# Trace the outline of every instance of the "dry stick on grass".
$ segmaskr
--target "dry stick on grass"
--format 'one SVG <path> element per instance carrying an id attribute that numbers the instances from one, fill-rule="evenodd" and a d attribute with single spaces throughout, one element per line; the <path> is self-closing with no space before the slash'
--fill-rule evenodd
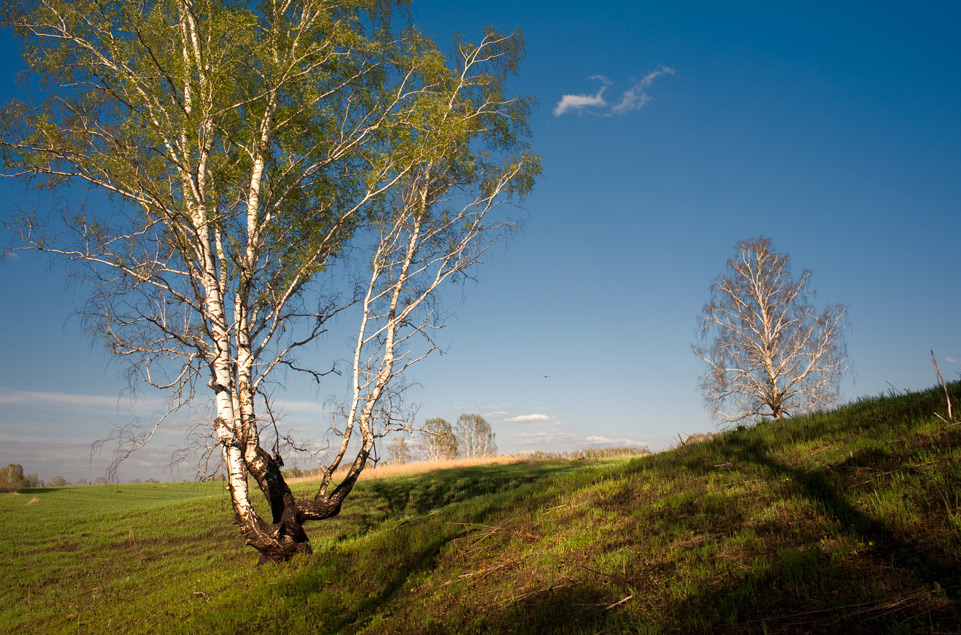
<path id="1" fill-rule="evenodd" d="M 892 614 L 908 603 L 922 600 L 928 596 L 928 590 L 920 590 L 902 596 L 887 602 L 878 604 L 872 601 L 860 602 L 837 607 L 800 612 L 782 618 L 776 617 L 765 618 L 771 621 L 793 619 L 803 617 L 808 619 L 785 624 L 785 628 L 790 627 L 805 626 L 809 627 L 814 626 L 824 628 L 835 625 L 851 616 L 847 613 L 837 616 L 838 612 L 854 609 L 857 616 L 862 617 L 874 618 Z M 818 619 L 821 614 L 824 618 Z"/>
<path id="2" fill-rule="evenodd" d="M 521 559 L 519 558 L 514 558 L 493 566 L 477 571 L 470 572 L 459 575 L 457 579 L 470 579 L 471 584 L 472 583 L 492 573 L 503 569 L 508 568 L 520 563 Z M 448 585 L 454 582 L 454 580 L 449 580 L 443 584 Z"/>
<path id="3" fill-rule="evenodd" d="M 633 599 L 634 595 L 628 595 L 628 596 L 615 603 L 606 606 L 606 611 L 614 608 L 629 601 L 629 600 Z"/>
<path id="4" fill-rule="evenodd" d="M 953 422 L 952 406 L 948 389 L 940 372 L 933 349 L 930 349 L 932 360 L 938 380 L 943 388 L 946 396 L 948 416 L 948 420 L 946 420 L 935 413 L 944 423 Z"/>
<path id="5" fill-rule="evenodd" d="M 571 586 L 570 580 L 562 580 L 560 584 L 552 583 L 550 587 L 544 588 L 538 586 L 523 592 L 518 595 L 505 598 L 493 604 L 492 606 L 499 607 L 510 604 L 516 604 L 528 598 L 540 593 L 567 588 Z"/>
<path id="6" fill-rule="evenodd" d="M 632 594 L 616 602 L 610 604 L 606 602 L 598 603 L 584 603 L 576 604 L 573 606 L 584 607 L 604 607 L 606 611 L 612 609 L 627 602 L 634 598 L 633 594 Z"/>
<path id="7" fill-rule="evenodd" d="M 623 576 L 612 573 L 607 573 L 595 570 L 585 565 L 579 563 L 576 565 L 580 568 L 597 575 L 606 577 L 616 581 L 623 584 L 630 584 L 630 580 Z"/>
<path id="8" fill-rule="evenodd" d="M 472 549 L 491 536 L 502 531 L 506 531 L 522 539 L 535 540 L 540 540 L 542 536 L 529 532 L 517 530 L 507 527 L 508 523 L 516 519 L 512 516 L 495 526 L 483 524 L 473 523 L 450 522 L 448 524 L 456 526 L 462 526 L 470 528 L 476 528 L 489 530 L 484 532 L 469 545 L 467 549 Z M 461 538 L 456 538 L 455 542 Z"/>

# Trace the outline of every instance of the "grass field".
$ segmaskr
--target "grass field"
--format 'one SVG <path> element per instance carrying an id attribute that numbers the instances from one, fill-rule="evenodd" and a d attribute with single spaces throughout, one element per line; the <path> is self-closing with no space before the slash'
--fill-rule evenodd
<path id="1" fill-rule="evenodd" d="M 961 425 L 943 423 L 934 413 L 944 413 L 944 393 L 940 390 L 862 400 L 832 412 L 727 432 L 713 439 L 642 458 L 477 465 L 368 478 L 360 482 L 339 518 L 308 526 L 316 553 L 280 567 L 256 567 L 256 553 L 242 545 L 222 483 L 151 484 L 32 490 L 0 495 L 0 632 L 14 632 L 514 633 L 689 633 L 955 633 L 961 631 Z"/>

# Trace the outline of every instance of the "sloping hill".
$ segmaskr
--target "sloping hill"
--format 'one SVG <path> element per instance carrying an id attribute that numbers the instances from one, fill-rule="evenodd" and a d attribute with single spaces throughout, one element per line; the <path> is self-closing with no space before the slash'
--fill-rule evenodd
<path id="1" fill-rule="evenodd" d="M 640 459 L 467 468 L 367 482 L 338 522 L 314 527 L 315 554 L 284 567 L 253 570 L 254 554 L 235 547 L 237 536 L 208 535 L 210 549 L 219 549 L 215 574 L 197 560 L 151 562 L 146 545 L 139 548 L 144 561 L 114 584 L 118 598 L 43 622 L 43 626 L 85 631 L 278 632 L 456 633 L 507 632 L 953 633 L 961 631 L 961 425 L 940 421 L 934 413 L 944 413 L 944 393 L 940 390 L 863 400 L 828 413 L 731 431 L 709 440 Z M 1 626 L 31 629 L 26 609 Z M 134 595 L 138 575 L 153 579 L 154 590 Z M 177 523 L 187 523 L 185 507 L 177 507 Z M 956 400 L 961 387 L 949 386 Z M 64 589 L 60 597 L 80 597 Z"/>

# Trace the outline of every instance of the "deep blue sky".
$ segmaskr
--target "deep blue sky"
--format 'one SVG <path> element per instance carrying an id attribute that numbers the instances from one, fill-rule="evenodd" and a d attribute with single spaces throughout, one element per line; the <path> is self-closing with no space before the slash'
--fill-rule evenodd
<path id="1" fill-rule="evenodd" d="M 714 429 L 697 390 L 701 364 L 689 350 L 697 334 L 697 316 L 736 241 L 764 234 L 790 255 L 795 270 L 811 269 L 818 302 L 848 304 L 852 327 L 847 340 L 853 371 L 843 382 L 843 399 L 934 384 L 928 349 L 934 349 L 947 378 L 961 372 L 961 301 L 957 282 L 961 253 L 961 11 L 956 3 L 800 3 L 775 7 L 767 3 L 610 2 L 605 3 L 527 2 L 450 3 L 433 0 L 415 3 L 415 20 L 444 45 L 456 33 L 477 37 L 485 25 L 524 30 L 528 52 L 512 90 L 538 98 L 532 121 L 534 148 L 544 159 L 544 176 L 517 215 L 525 227 L 492 251 L 477 280 L 447 295 L 446 306 L 456 314 L 440 337 L 447 350 L 412 371 L 421 418 L 479 412 L 492 422 L 501 451 L 571 450 L 594 445 L 648 444 L 653 449 L 666 448 L 677 435 Z M 136 414 L 146 422 L 159 405 L 159 396 L 145 392 L 135 404 L 117 397 L 125 383 L 98 343 L 91 343 L 70 313 L 84 299 L 84 288 L 64 285 L 64 270 L 31 256 L 0 262 L 0 328 L 7 338 L 0 373 L 0 465 L 15 461 L 43 477 L 96 478 L 104 461 L 88 462 L 89 443 Z M 285 399 L 288 424 L 303 435 L 324 429 L 323 404 L 340 386 L 313 387 L 291 379 Z M 159 471 L 183 431 L 176 427 L 120 474 L 127 476 L 170 478 Z M 46 199 L 1 182 L 0 214 Z M 616 108 L 630 89 L 647 97 L 640 109 Z M 12 63 L 0 76 L 2 95 L 15 91 Z M 560 103 L 588 103 L 599 94 L 605 103 L 558 113 Z M 7 60 L 15 54 L 4 33 L 0 51 Z"/>

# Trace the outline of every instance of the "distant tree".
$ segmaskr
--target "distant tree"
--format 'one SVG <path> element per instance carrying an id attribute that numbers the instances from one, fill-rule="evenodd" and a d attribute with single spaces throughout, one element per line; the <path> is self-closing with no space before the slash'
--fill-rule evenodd
<path id="1" fill-rule="evenodd" d="M 458 454 L 458 441 L 450 424 L 442 418 L 434 418 L 426 420 L 422 432 L 423 441 L 427 459 L 433 461 L 455 459 Z"/>
<path id="2" fill-rule="evenodd" d="M 810 271 L 804 270 L 798 279 L 792 276 L 788 256 L 773 249 L 770 239 L 762 237 L 738 242 L 725 272 L 713 282 L 711 299 L 704 307 L 701 319 L 701 336 L 705 346 L 693 345 L 693 351 L 708 365 L 700 384 L 707 405 L 715 417 L 727 422 L 734 422 L 757 416 L 769 416 L 777 420 L 816 409 L 834 402 L 838 395 L 840 380 L 847 367 L 845 339 L 846 309 L 841 305 L 831 305 L 819 311 L 808 301 L 813 292 L 809 287 Z"/>
<path id="3" fill-rule="evenodd" d="M 0 488 L 8 491 L 18 489 L 23 487 L 24 474 L 22 465 L 16 464 L 10 464 L 0 470 Z"/>
<path id="4" fill-rule="evenodd" d="M 299 467 L 296 466 L 282 470 L 282 472 L 285 478 L 299 478 L 304 476 L 304 472 Z"/>
<path id="5" fill-rule="evenodd" d="M 21 464 L 9 464 L 0 470 L 0 490 L 5 491 L 14 491 L 19 489 L 39 487 L 42 483 L 37 474 L 25 475 Z"/>
<path id="6" fill-rule="evenodd" d="M 397 464 L 402 465 L 410 462 L 413 458 L 413 452 L 406 438 L 400 437 L 394 437 L 388 444 L 388 462 L 392 464 Z"/>
<path id="7" fill-rule="evenodd" d="M 70 484 L 62 475 L 58 475 L 47 485 L 49 486 L 56 487 L 60 487 L 69 486 Z"/>
<path id="8" fill-rule="evenodd" d="M 456 426 L 456 436 L 461 457 L 472 458 L 495 455 L 497 450 L 494 440 L 495 436 L 490 425 L 480 414 L 462 414 L 458 419 Z"/>

